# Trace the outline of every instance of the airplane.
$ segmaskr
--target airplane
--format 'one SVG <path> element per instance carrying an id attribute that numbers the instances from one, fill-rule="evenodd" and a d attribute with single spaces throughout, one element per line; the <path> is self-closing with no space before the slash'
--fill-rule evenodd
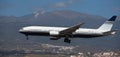
<path id="1" fill-rule="evenodd" d="M 77 38 L 75 37 L 79 38 L 77 37 L 82 38 L 93 38 L 98 37 L 111 35 L 116 33 L 117 30 L 112 30 L 113 23 L 116 21 L 114 20 L 118 17 L 115 15 L 113 16 L 108 20 L 103 23 L 98 29 L 93 29 L 83 28 L 79 28 L 85 23 L 81 23 L 70 27 L 55 27 L 41 26 L 31 26 L 23 27 L 23 28 L 19 30 L 19 32 L 26 35 L 27 37 L 26 39 L 28 40 L 28 35 L 32 35 L 35 36 L 33 35 L 44 36 L 51 36 L 50 39 L 51 40 L 57 40 L 64 37 L 64 42 L 67 43 L 71 43 L 71 38 Z"/>

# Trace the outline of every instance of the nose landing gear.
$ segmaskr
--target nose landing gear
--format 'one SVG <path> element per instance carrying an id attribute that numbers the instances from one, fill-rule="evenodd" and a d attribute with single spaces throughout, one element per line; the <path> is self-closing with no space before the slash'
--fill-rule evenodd
<path id="1" fill-rule="evenodd" d="M 24 35 L 26 36 L 26 40 L 29 40 L 28 35 Z"/>

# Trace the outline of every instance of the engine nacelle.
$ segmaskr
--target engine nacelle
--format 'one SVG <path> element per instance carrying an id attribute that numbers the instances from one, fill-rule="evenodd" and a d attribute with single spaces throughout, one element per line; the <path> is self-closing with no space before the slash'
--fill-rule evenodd
<path id="1" fill-rule="evenodd" d="M 57 31 L 50 31 L 50 35 L 53 36 L 58 36 L 59 34 L 59 32 Z"/>
<path id="2" fill-rule="evenodd" d="M 52 40 L 58 40 L 59 38 L 59 32 L 57 31 L 50 31 L 50 36 L 53 36 L 49 39 Z"/>
<path id="3" fill-rule="evenodd" d="M 50 37 L 50 40 L 56 40 L 60 39 L 60 37 Z"/>

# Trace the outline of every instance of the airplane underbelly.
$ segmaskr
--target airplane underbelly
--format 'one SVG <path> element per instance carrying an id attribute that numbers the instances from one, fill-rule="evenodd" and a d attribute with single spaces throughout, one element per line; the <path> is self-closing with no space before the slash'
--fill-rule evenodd
<path id="1" fill-rule="evenodd" d="M 74 34 L 73 37 L 75 37 L 86 38 L 98 37 L 103 36 L 101 35 L 88 35 L 78 34 Z"/>
<path id="2" fill-rule="evenodd" d="M 97 37 L 104 36 L 100 33 L 73 33 L 73 37 L 79 37 L 86 38 Z"/>
<path id="3" fill-rule="evenodd" d="M 36 35 L 45 36 L 49 36 L 50 35 L 49 32 L 41 32 L 35 31 L 37 32 L 33 31 L 22 31 L 24 32 L 19 32 L 26 35 Z"/>

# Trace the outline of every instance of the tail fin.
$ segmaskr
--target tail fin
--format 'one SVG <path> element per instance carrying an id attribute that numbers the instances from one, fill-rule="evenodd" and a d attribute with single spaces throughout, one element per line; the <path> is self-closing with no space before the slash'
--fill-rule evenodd
<path id="1" fill-rule="evenodd" d="M 113 16 L 102 25 L 97 29 L 99 30 L 110 31 L 112 29 L 113 23 L 114 23 L 117 16 Z"/>

